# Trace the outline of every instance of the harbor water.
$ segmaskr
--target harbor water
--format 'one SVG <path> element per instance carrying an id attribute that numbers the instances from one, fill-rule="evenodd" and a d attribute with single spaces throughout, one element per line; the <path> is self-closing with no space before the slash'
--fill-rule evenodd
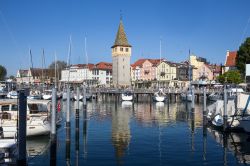
<path id="1" fill-rule="evenodd" d="M 79 121 L 76 117 L 76 102 L 71 102 L 70 123 L 70 140 L 66 141 L 66 130 L 65 126 L 66 120 L 66 102 L 61 101 L 61 111 L 57 113 L 62 115 L 63 119 L 60 126 L 57 127 L 56 146 L 50 146 L 51 144 L 49 136 L 30 138 L 27 141 L 28 165 L 105 165 L 109 166 L 116 165 L 155 165 L 219 165 L 244 165 L 250 163 L 250 146 L 249 135 L 242 133 L 230 133 L 224 134 L 209 127 L 203 121 L 203 112 L 202 103 L 196 103 L 194 111 L 191 108 L 191 103 L 181 102 L 181 101 L 166 103 L 159 102 L 152 103 L 142 100 L 138 102 L 115 102 L 114 98 L 110 97 L 102 100 L 87 102 L 87 110 L 84 110 L 82 102 L 80 102 Z"/>

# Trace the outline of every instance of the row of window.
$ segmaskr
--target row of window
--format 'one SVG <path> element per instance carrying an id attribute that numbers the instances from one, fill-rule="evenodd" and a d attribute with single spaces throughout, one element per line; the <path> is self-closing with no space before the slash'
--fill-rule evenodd
<path id="1" fill-rule="evenodd" d="M 127 48 L 120 47 L 120 52 L 125 52 L 123 51 L 128 52 L 129 52 L 129 48 L 125 47 Z M 114 50 L 116 53 L 117 49 L 118 48 L 113 48 L 113 52 Z"/>

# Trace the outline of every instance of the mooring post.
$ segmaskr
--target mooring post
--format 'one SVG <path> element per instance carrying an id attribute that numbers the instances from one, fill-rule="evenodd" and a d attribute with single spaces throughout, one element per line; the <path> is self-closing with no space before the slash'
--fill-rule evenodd
<path id="1" fill-rule="evenodd" d="M 203 92 L 203 115 L 207 114 L 206 113 L 206 87 L 204 87 Z"/>
<path id="2" fill-rule="evenodd" d="M 79 93 L 80 95 L 79 87 L 77 87 L 77 103 L 75 117 L 75 149 L 76 155 L 75 153 L 76 158 L 75 156 L 76 160 L 76 164 L 74 165 L 78 165 L 79 163 Z"/>
<path id="3" fill-rule="evenodd" d="M 195 103 L 195 97 L 194 86 L 191 87 L 192 101 L 191 108 L 194 109 Z"/>
<path id="4" fill-rule="evenodd" d="M 70 127 L 70 110 L 71 106 L 70 99 L 70 90 L 68 86 L 67 91 L 67 102 L 66 117 L 66 128 L 69 127 Z"/>
<path id="5" fill-rule="evenodd" d="M 18 117 L 18 131 L 17 138 L 18 154 L 17 165 L 27 165 L 26 156 L 26 128 L 27 122 L 26 124 L 27 118 L 27 92 L 26 94 L 25 90 L 19 90 L 18 99 L 18 112 L 19 110 Z"/>
<path id="6" fill-rule="evenodd" d="M 56 133 L 56 92 L 57 94 L 56 89 L 57 88 L 53 88 L 52 91 L 52 105 L 51 120 L 51 138 L 53 139 L 55 137 Z"/>
<path id="7" fill-rule="evenodd" d="M 224 104 L 223 119 L 224 124 L 223 127 L 224 131 L 226 131 L 227 127 L 227 88 L 225 84 L 224 89 Z"/>
<path id="8" fill-rule="evenodd" d="M 76 106 L 76 110 L 80 111 L 79 110 L 79 102 L 80 90 L 78 86 L 77 89 L 77 97 L 76 102 L 77 102 Z"/>
<path id="9" fill-rule="evenodd" d="M 206 116 L 207 118 L 206 105 L 206 87 L 204 87 L 203 92 L 203 127 L 206 126 L 207 121 Z M 204 128 L 203 129 L 204 131 Z"/>
<path id="10" fill-rule="evenodd" d="M 83 110 L 83 154 L 84 152 L 83 157 L 86 158 L 87 154 L 87 123 L 88 117 L 86 109 L 84 112 Z"/>
<path id="11" fill-rule="evenodd" d="M 56 106 L 57 106 L 56 102 L 57 96 L 56 97 L 57 92 L 56 88 L 53 88 L 52 91 L 52 103 L 51 120 L 51 133 L 50 137 L 51 135 L 50 144 L 50 165 L 56 165 L 56 161 L 57 147 L 56 125 Z"/>
<path id="12" fill-rule="evenodd" d="M 70 98 L 70 90 L 68 86 L 67 91 L 67 103 L 66 118 L 66 161 L 67 165 L 70 164 L 70 111 L 71 107 Z"/>
<path id="13" fill-rule="evenodd" d="M 83 106 L 86 106 L 86 87 L 84 85 L 83 90 Z"/>

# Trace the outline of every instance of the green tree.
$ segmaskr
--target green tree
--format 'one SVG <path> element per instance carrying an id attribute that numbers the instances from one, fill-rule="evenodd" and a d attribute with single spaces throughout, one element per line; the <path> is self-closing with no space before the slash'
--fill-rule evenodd
<path id="1" fill-rule="evenodd" d="M 52 62 L 49 66 L 49 69 L 55 69 L 55 64 L 56 62 L 57 73 L 59 77 L 58 79 L 61 79 L 61 71 L 67 67 L 67 63 L 63 61 L 61 61 L 57 60 L 59 61 L 54 62 L 56 61 Z"/>
<path id="2" fill-rule="evenodd" d="M 236 61 L 236 66 L 239 71 L 240 71 L 242 78 L 246 77 L 245 76 L 245 64 L 246 64 L 250 63 L 250 37 L 249 37 L 244 41 L 246 42 L 242 43 L 237 52 Z"/>
<path id="3" fill-rule="evenodd" d="M 8 77 L 10 78 L 8 79 L 11 79 L 15 81 L 16 81 L 16 77 L 12 75 Z"/>
<path id="4" fill-rule="evenodd" d="M 240 72 L 237 70 L 232 70 L 227 72 L 226 72 L 223 74 L 217 77 L 217 80 L 221 83 L 225 83 L 225 82 L 229 83 L 238 84 L 244 81 L 242 80 Z"/>
<path id="5" fill-rule="evenodd" d="M 1 81 L 4 80 L 7 74 L 7 71 L 5 67 L 1 65 L 0 66 L 0 79 Z"/>

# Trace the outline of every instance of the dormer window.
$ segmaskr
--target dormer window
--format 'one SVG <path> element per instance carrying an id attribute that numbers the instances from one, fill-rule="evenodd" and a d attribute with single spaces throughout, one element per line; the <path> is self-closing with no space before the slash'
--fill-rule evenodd
<path id="1" fill-rule="evenodd" d="M 120 51 L 123 52 L 123 48 L 121 46 Z"/>

